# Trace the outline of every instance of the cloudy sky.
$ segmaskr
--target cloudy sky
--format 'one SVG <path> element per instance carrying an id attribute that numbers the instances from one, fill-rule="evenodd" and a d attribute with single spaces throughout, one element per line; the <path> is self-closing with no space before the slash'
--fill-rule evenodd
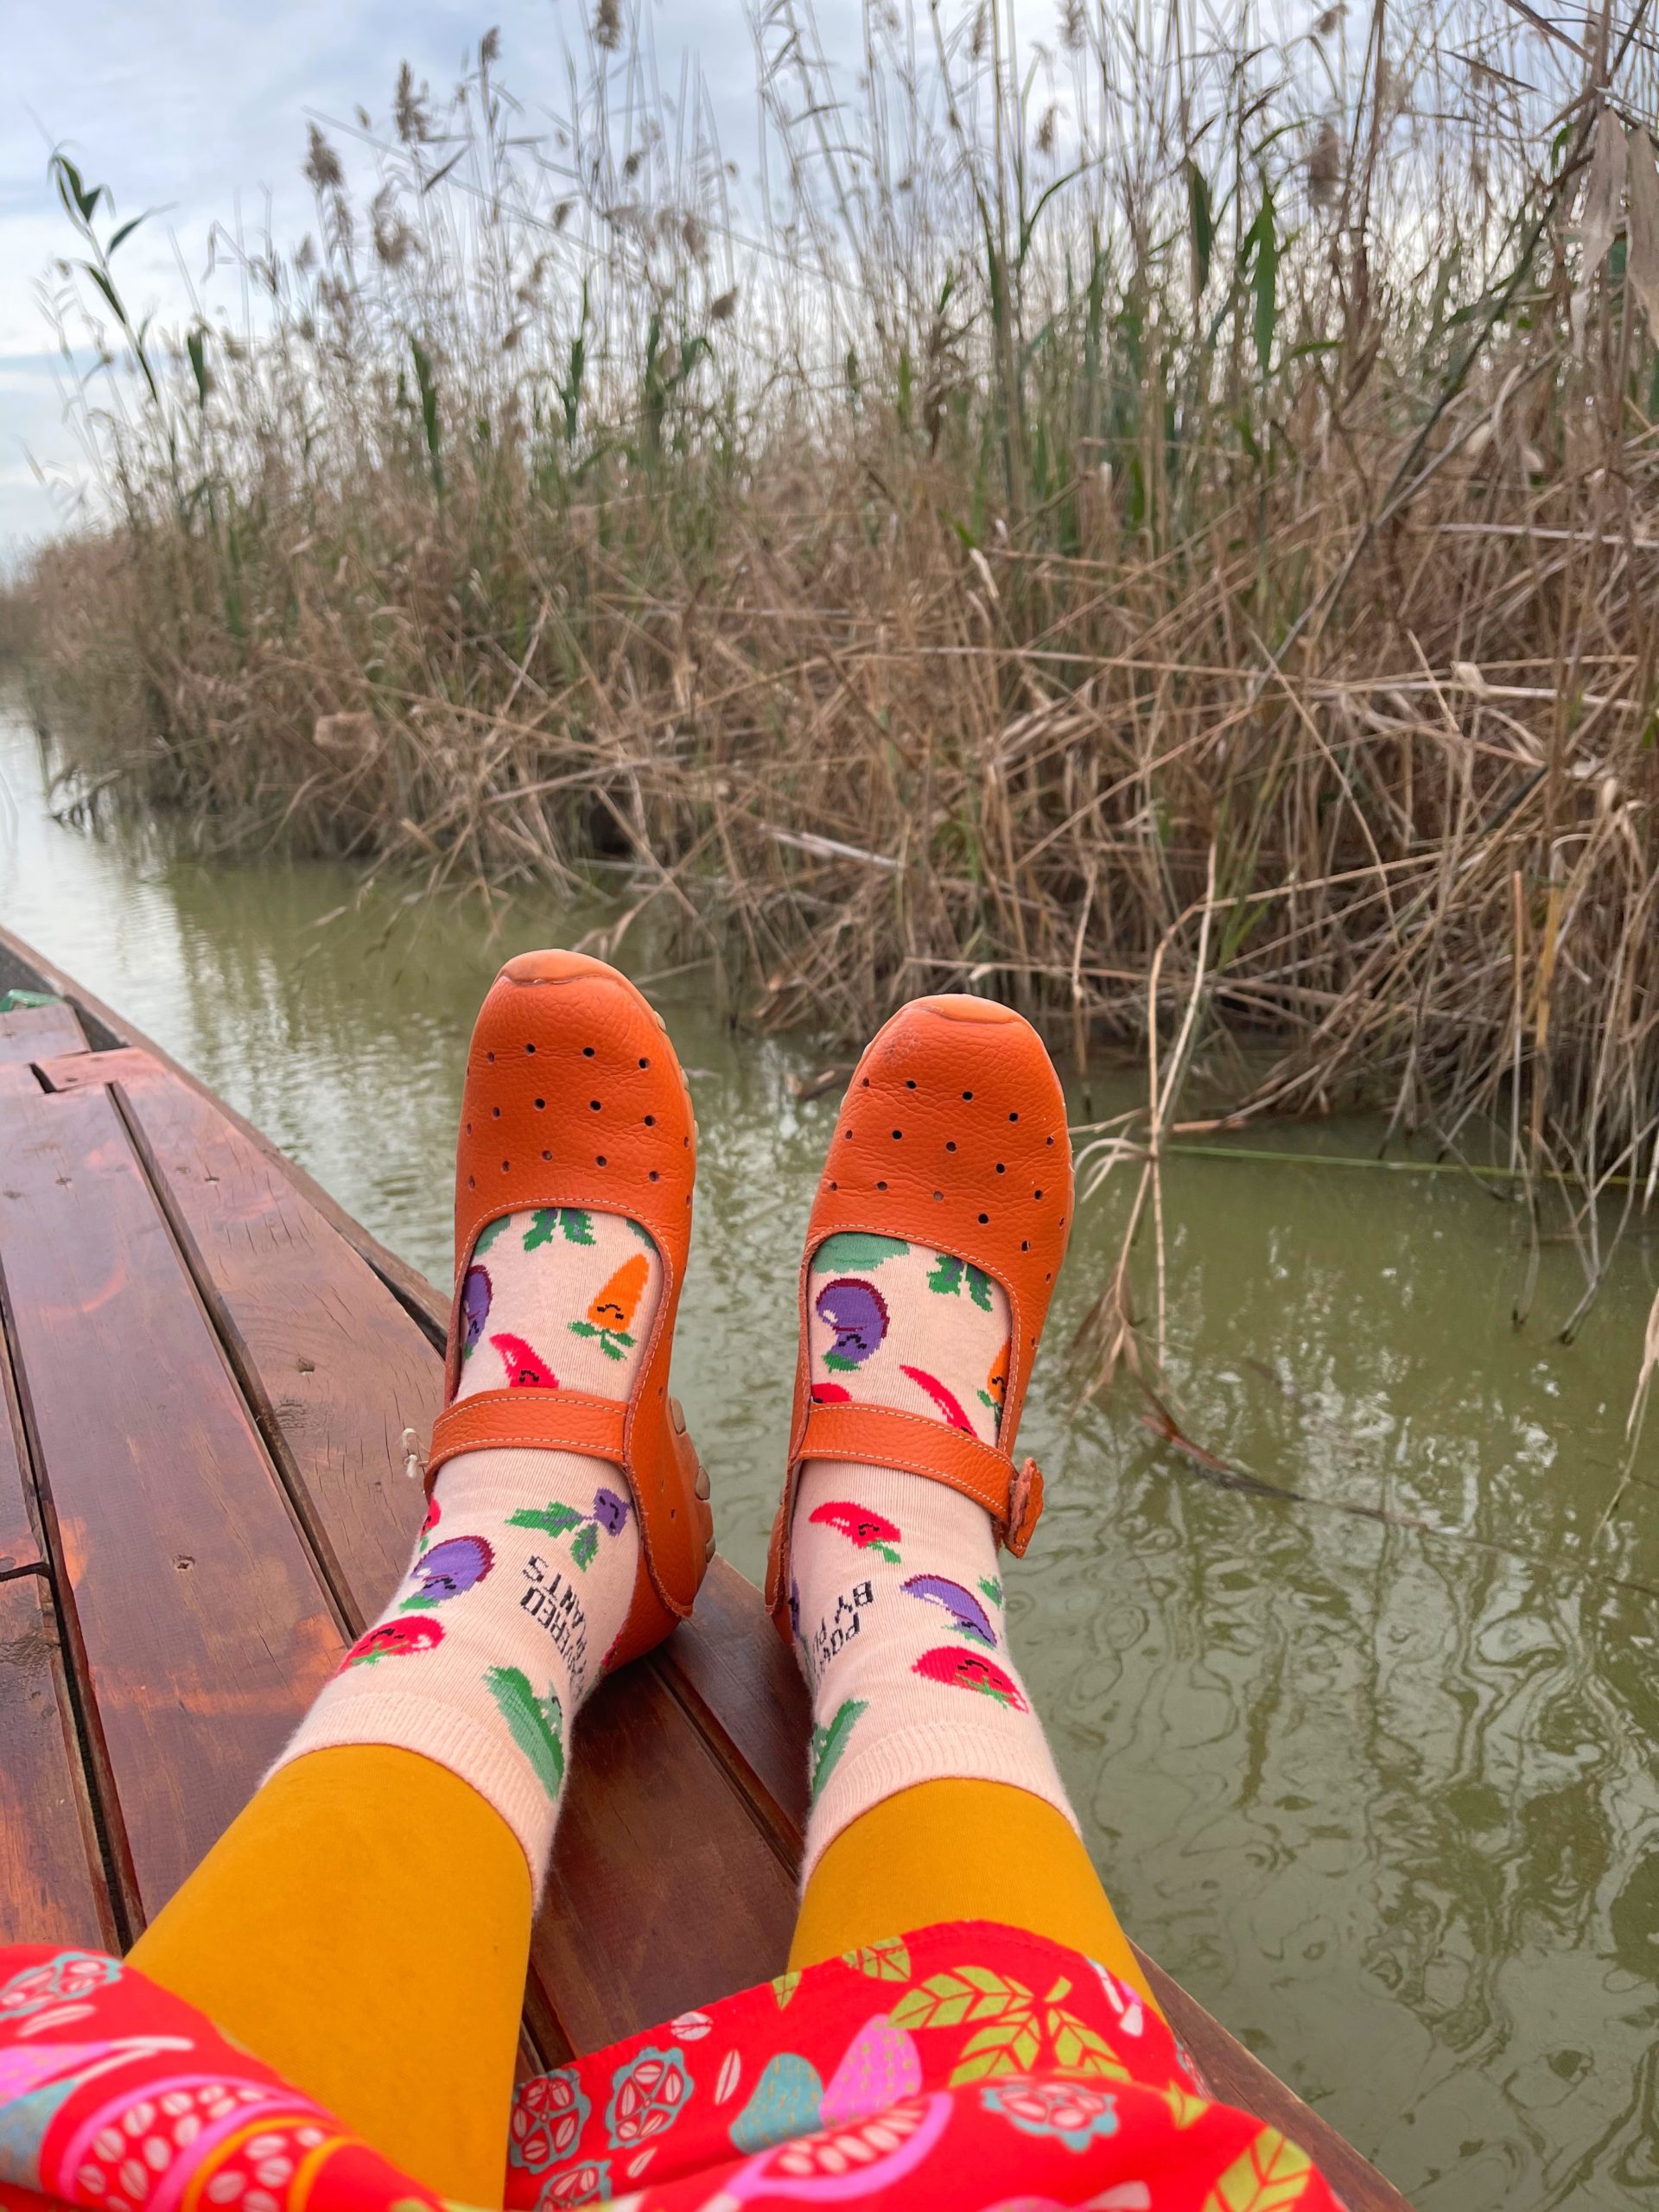
<path id="1" fill-rule="evenodd" d="M 48 153 L 60 144 L 91 182 L 111 186 L 120 216 L 165 210 L 123 248 L 116 265 L 130 299 L 181 321 L 185 271 L 200 276 L 213 220 L 264 223 L 268 200 L 276 236 L 296 239 L 311 226 L 310 194 L 299 177 L 308 115 L 348 117 L 359 103 L 384 118 L 398 64 L 406 58 L 437 94 L 449 90 L 485 29 L 500 24 L 504 78 L 526 103 L 558 99 L 566 34 L 579 34 L 575 0 L 32 0 L 5 11 L 6 66 L 0 72 L 0 563 L 53 529 L 74 477 L 77 454 L 57 391 L 55 342 L 38 302 L 36 283 L 71 238 L 46 177 Z M 699 55 L 728 155 L 742 160 L 753 143 L 753 76 L 744 0 L 658 0 L 652 16 L 664 82 L 677 82 L 682 44 Z M 848 42 L 855 29 L 858 0 L 819 0 L 826 43 Z"/>

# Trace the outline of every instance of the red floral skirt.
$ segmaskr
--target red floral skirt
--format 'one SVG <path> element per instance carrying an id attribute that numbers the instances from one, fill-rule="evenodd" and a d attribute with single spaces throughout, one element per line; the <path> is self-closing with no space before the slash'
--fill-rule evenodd
<path id="1" fill-rule="evenodd" d="M 1058 2206 L 1125 2212 L 1332 2212 L 1337 2202 L 1303 2152 L 1256 2120 L 1211 2101 L 1168 2028 L 1128 1987 L 1077 1952 L 995 1923 L 958 1922 L 887 1941 L 694 2011 L 520 2087 L 512 2114 L 503 2193 L 508 2209 L 614 2203 L 632 2212 L 740 2212 L 740 2208 L 912 2205 L 937 2212 L 1046 2212 Z M 266 2068 L 226 2041 L 204 2016 L 117 1961 L 97 1954 L 23 1946 L 0 1951 L 0 2206 L 15 2212 L 69 2203 L 92 2212 L 416 2212 L 440 2201 Z"/>

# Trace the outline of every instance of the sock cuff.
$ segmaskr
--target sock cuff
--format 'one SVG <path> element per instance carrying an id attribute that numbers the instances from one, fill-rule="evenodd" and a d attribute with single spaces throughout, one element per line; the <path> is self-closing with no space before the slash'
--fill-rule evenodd
<path id="1" fill-rule="evenodd" d="M 1021 1729 L 1017 1740 L 1004 1740 L 982 1726 L 926 1725 L 897 1730 L 875 1738 L 865 1748 L 851 1746 L 828 1781 L 810 1815 L 801 1872 L 803 1887 L 825 1850 L 841 1832 L 879 1802 L 925 1783 L 948 1778 L 978 1780 L 1019 1788 L 1054 1807 L 1081 1839 L 1082 1831 L 1046 1742 L 1036 1730 Z"/>
<path id="2" fill-rule="evenodd" d="M 429 1696 L 365 1688 L 350 1694 L 320 1699 L 264 1777 L 262 1783 L 298 1758 L 313 1751 L 364 1745 L 391 1745 L 441 1764 L 474 1789 L 512 1829 L 527 1859 L 535 1904 L 540 1902 L 558 1808 L 518 1751 L 505 1738 L 499 1722 L 448 1706 Z"/>

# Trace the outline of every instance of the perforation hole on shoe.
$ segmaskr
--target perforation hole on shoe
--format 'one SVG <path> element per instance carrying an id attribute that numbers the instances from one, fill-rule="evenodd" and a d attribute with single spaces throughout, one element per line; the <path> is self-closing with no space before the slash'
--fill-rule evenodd
<path id="1" fill-rule="evenodd" d="M 648 1070 L 651 1065 L 649 1057 L 639 1057 L 638 1064 L 640 1070 Z"/>
<path id="2" fill-rule="evenodd" d="M 534 1042 L 527 1040 L 524 1048 L 527 1054 L 533 1056 L 537 1049 Z"/>
<path id="3" fill-rule="evenodd" d="M 584 1057 L 591 1058 L 594 1057 L 595 1048 L 589 1045 L 582 1048 Z"/>
<path id="4" fill-rule="evenodd" d="M 602 1110 L 601 1102 L 596 1098 L 589 1101 L 590 1109 L 596 1112 Z"/>
<path id="5" fill-rule="evenodd" d="M 988 1213 L 981 1212 L 978 1217 L 979 1224 L 985 1225 L 988 1224 L 989 1217 Z"/>
<path id="6" fill-rule="evenodd" d="M 607 1163 L 606 1155 L 597 1155 L 595 1161 L 595 1165 L 600 1167 L 605 1167 Z"/>
<path id="7" fill-rule="evenodd" d="M 546 1103 L 544 1098 L 538 1097 L 533 1102 L 537 1110 L 544 1110 Z"/>

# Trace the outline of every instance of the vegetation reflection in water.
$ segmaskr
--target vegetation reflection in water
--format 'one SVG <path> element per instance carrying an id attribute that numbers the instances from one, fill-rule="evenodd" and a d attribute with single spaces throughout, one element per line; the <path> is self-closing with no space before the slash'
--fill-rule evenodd
<path id="1" fill-rule="evenodd" d="M 1471 1183 L 1356 1169 L 1184 1159 L 1169 1172 L 1173 1377 L 1192 1434 L 1230 1463 L 1308 1502 L 1228 1487 L 1146 1433 L 1128 1387 L 1108 1407 L 1070 1413 L 1061 1354 L 1112 1253 L 1118 1198 L 1083 1212 L 1023 1439 L 1049 1468 L 1052 1505 L 1033 1554 L 1007 1577 L 1019 1648 L 1099 1863 L 1134 1934 L 1430 2212 L 1623 2202 L 1659 2190 L 1654 2076 L 1659 1967 L 1659 1707 L 1652 1652 L 1659 1573 L 1649 1453 L 1611 1526 L 1594 1535 L 1624 1459 L 1624 1422 L 1656 1262 L 1653 1236 L 1630 1240 L 1581 1341 L 1564 1350 L 1547 1327 L 1578 1294 L 1571 1254 L 1547 1250 L 1536 1320 L 1518 1336 L 1509 1321 L 1522 1250 L 1515 1211 Z M 331 865 L 215 868 L 60 827 L 46 817 L 32 748 L 14 726 L 0 755 L 0 916 L 130 1015 L 299 1159 L 384 1239 L 440 1280 L 448 1272 L 448 1170 L 466 1030 L 493 968 L 514 944 L 575 935 L 594 917 L 517 908 L 491 930 L 477 908 L 436 910 Z M 661 983 L 702 1126 L 698 1225 L 675 1374 L 715 1480 L 721 1546 L 744 1573 L 758 1574 L 785 1439 L 798 1242 L 834 1115 L 834 1094 L 798 1103 L 789 1082 L 817 1065 L 809 1044 L 734 1039 L 696 973 Z M 1286 1149 L 1375 1150 L 1376 1129 L 1283 1132 Z M 1127 1102 L 1109 1077 L 1094 1084 L 1093 1110 Z"/>

